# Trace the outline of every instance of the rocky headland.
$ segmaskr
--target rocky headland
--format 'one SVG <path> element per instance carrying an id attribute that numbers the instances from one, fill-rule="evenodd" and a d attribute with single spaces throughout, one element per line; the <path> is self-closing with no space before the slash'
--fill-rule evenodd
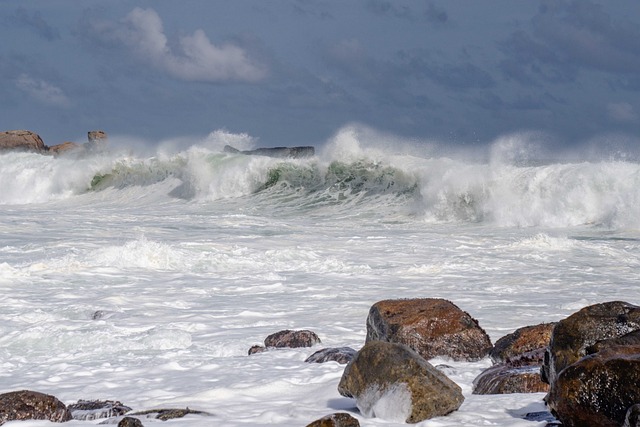
<path id="1" fill-rule="evenodd" d="M 101 150 L 105 148 L 108 138 L 106 132 L 99 130 L 93 130 L 88 132 L 88 142 L 81 144 L 69 141 L 48 147 L 37 133 L 27 130 L 9 130 L 0 132 L 0 153 L 10 151 L 15 151 L 32 152 L 57 156 L 65 153 L 84 154 Z"/>

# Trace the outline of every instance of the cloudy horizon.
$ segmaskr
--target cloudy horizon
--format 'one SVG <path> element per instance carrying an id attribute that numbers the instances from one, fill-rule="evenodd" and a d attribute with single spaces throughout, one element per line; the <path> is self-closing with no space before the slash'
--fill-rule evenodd
<path id="1" fill-rule="evenodd" d="M 206 135 L 218 128 L 253 136 L 261 146 L 320 144 L 345 125 L 358 123 L 387 133 L 420 140 L 435 140 L 454 145 L 486 144 L 513 132 L 538 132 L 568 147 L 609 135 L 636 141 L 640 133 L 640 4 L 632 1 L 498 1 L 487 3 L 458 1 L 300 0 L 230 2 L 195 0 L 178 3 L 166 0 L 109 2 L 60 0 L 55 2 L 7 0 L 0 3 L 2 43 L 0 47 L 0 95 L 3 99 L 0 130 L 29 129 L 39 133 L 48 145 L 82 138 L 90 128 L 157 141 L 170 137 Z"/>

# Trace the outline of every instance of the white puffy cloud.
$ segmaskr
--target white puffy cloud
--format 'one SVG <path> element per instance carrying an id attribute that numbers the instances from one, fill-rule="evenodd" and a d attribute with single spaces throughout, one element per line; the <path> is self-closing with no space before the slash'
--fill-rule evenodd
<path id="1" fill-rule="evenodd" d="M 37 79 L 33 78 L 26 73 L 22 73 L 15 81 L 16 87 L 23 91 L 33 98 L 42 103 L 48 105 L 60 107 L 69 107 L 71 104 L 69 99 L 62 89 L 47 82 L 41 79 Z"/>
<path id="2" fill-rule="evenodd" d="M 105 40 L 120 42 L 126 46 L 141 59 L 150 63 L 181 80 L 206 82 L 239 81 L 255 82 L 263 79 L 267 72 L 265 67 L 251 60 L 245 50 L 238 46 L 229 43 L 218 45 L 212 43 L 201 28 L 190 35 L 180 37 L 176 49 L 172 50 L 164 31 L 162 20 L 154 9 L 135 8 L 116 26 L 96 28 Z"/>

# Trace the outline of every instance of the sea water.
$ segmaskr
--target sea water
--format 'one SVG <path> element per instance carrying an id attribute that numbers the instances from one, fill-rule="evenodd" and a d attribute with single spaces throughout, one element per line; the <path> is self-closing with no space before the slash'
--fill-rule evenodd
<path id="1" fill-rule="evenodd" d="M 371 144 L 364 135 L 345 128 L 307 159 L 284 159 L 223 153 L 221 133 L 187 144 L 164 144 L 150 153 L 130 147 L 84 157 L 12 153 L 0 154 L 0 393 L 28 389 L 54 395 L 68 405 L 83 399 L 118 400 L 136 410 L 186 407 L 211 414 L 167 421 L 174 426 L 302 426 L 333 412 L 349 412 L 365 426 L 396 426 L 407 405 L 385 403 L 385 419 L 363 417 L 353 400 L 339 395 L 337 387 L 345 365 L 303 362 L 319 348 L 364 345 L 368 309 L 377 301 L 393 298 L 446 298 L 474 316 L 494 341 L 520 327 L 559 320 L 585 306 L 614 299 L 640 304 L 640 163 L 622 159 L 529 162 L 503 143 L 482 159 L 438 155 L 395 142 Z M 445 373 L 461 386 L 466 400 L 457 412 L 418 424 L 422 426 L 542 426 L 546 422 L 522 419 L 528 413 L 545 411 L 542 393 L 483 396 L 472 395 L 472 380 L 491 363 L 489 358 L 469 364 L 440 358 L 430 362 L 449 365 Z M 249 356 L 247 349 L 282 329 L 311 329 L 323 340 L 314 348 L 272 350 Z M 6 425 L 45 426 L 47 421 L 25 421 Z M 235 144 L 243 148 L 255 142 L 236 135 Z M 99 421 L 72 421 L 70 425 L 89 426 Z"/>

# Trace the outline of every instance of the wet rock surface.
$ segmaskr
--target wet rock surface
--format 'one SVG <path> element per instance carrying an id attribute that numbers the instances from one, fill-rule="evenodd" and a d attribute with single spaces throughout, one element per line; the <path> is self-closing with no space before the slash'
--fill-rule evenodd
<path id="1" fill-rule="evenodd" d="M 21 420 L 46 420 L 54 422 L 65 422 L 72 419 L 70 412 L 62 402 L 53 396 L 29 390 L 23 390 L 0 394 L 0 426 L 8 421 Z"/>

